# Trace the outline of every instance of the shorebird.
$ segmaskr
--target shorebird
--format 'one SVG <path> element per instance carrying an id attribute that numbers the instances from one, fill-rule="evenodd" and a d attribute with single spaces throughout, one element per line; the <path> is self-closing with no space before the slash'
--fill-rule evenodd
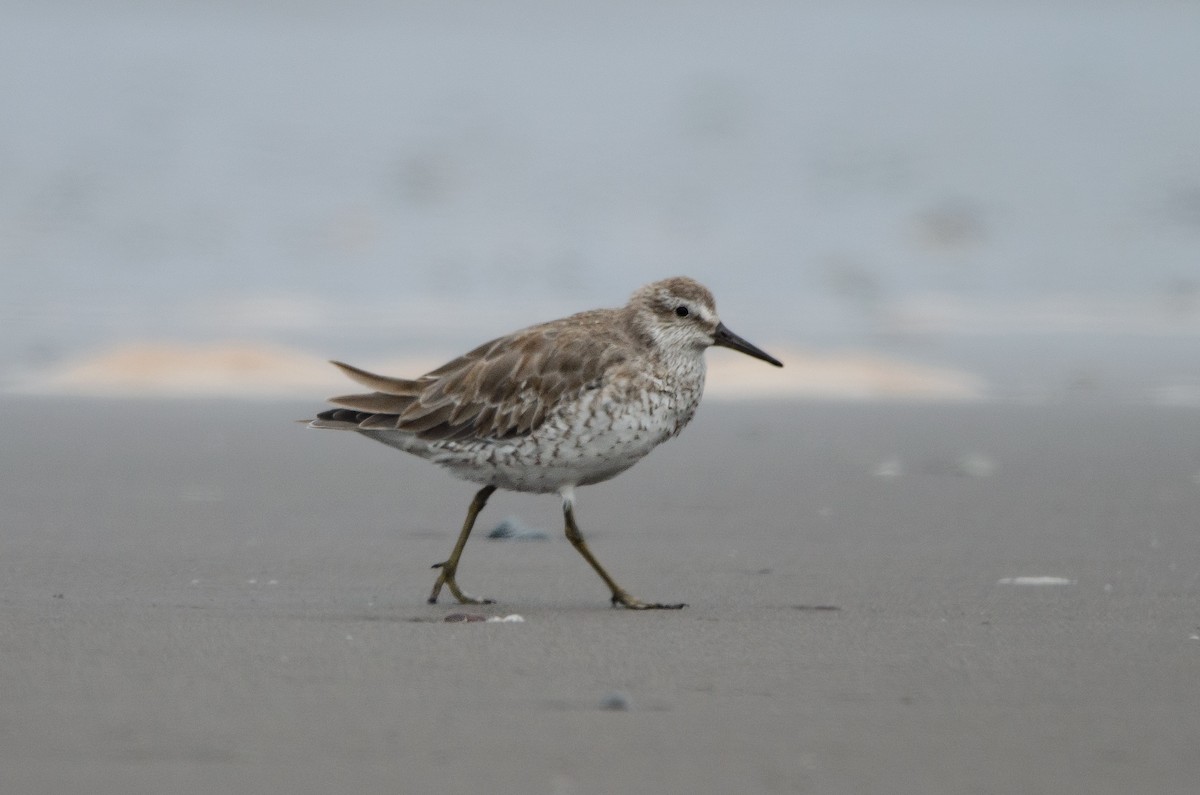
<path id="1" fill-rule="evenodd" d="M 675 277 L 639 287 L 624 308 L 591 310 L 524 329 L 490 341 L 414 380 L 382 376 L 339 362 L 332 362 L 350 378 L 373 392 L 329 398 L 338 407 L 318 414 L 309 427 L 352 431 L 441 465 L 460 478 L 483 485 L 475 495 L 449 558 L 432 566 L 440 570 L 427 602 L 435 604 L 444 585 L 460 603 L 491 603 L 464 593 L 456 580 L 460 559 L 479 512 L 496 489 L 561 495 L 566 537 L 610 589 L 612 604 L 632 609 L 679 609 L 686 604 L 643 602 L 622 589 L 594 557 L 577 525 L 574 513 L 575 488 L 605 481 L 631 467 L 659 445 L 680 433 L 693 417 L 702 396 L 706 370 L 704 351 L 720 345 L 782 367 L 778 360 L 729 330 L 719 319 L 711 291 L 688 277 Z"/>

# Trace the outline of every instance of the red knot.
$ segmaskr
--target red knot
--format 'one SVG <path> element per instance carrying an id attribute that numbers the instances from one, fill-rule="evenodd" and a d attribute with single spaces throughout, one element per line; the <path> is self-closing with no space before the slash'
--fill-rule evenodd
<path id="1" fill-rule="evenodd" d="M 372 392 L 331 398 L 337 408 L 320 413 L 310 427 L 354 431 L 442 466 L 460 478 L 480 484 L 449 558 L 433 567 L 440 570 L 428 601 L 435 604 L 444 585 L 460 603 L 490 603 L 463 592 L 456 580 L 460 558 L 478 515 L 495 489 L 561 495 L 566 537 L 611 590 L 613 604 L 635 609 L 678 609 L 685 604 L 642 602 L 620 587 L 595 558 L 575 523 L 575 487 L 603 482 L 631 467 L 659 445 L 679 434 L 692 418 L 701 399 L 706 373 L 704 351 L 713 345 L 729 348 L 781 367 L 778 360 L 729 330 L 719 319 L 711 291 L 690 278 L 678 277 L 650 283 L 638 289 L 623 308 L 592 310 L 526 328 L 484 344 L 416 379 L 381 376 L 335 361 L 346 375 Z"/>

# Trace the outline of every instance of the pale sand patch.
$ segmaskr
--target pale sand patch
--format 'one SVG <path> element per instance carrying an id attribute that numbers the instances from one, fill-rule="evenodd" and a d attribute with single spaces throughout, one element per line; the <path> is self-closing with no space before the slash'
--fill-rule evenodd
<path id="1" fill-rule="evenodd" d="M 228 343 L 204 345 L 173 343 L 144 343 L 118 347 L 32 377 L 12 391 L 27 394 L 61 394 L 121 397 L 138 396 L 172 397 L 215 396 L 277 398 L 350 392 L 358 389 L 322 358 L 290 348 L 258 343 Z M 911 363 L 864 351 L 817 353 L 771 348 L 786 363 L 782 370 L 724 350 L 710 353 L 706 393 L 717 399 L 780 398 L 963 400 L 981 399 L 986 388 L 982 380 L 966 372 Z M 386 374 L 414 377 L 438 367 L 448 356 L 353 362 Z"/>
<path id="2" fill-rule="evenodd" d="M 706 395 L 719 398 L 782 398 L 795 397 L 864 400 L 888 399 L 937 400 L 976 400 L 984 397 L 986 386 L 982 379 L 968 372 L 913 363 L 869 351 L 849 350 L 816 353 L 797 349 L 785 350 L 768 349 L 785 364 L 780 370 L 748 357 L 716 351 L 709 355 L 709 374 L 706 384 Z"/>
<path id="3" fill-rule="evenodd" d="M 13 391 L 28 394 L 57 394 L 120 397 L 154 396 L 159 397 L 222 396 L 277 398 L 315 390 L 320 393 L 335 389 L 339 379 L 335 369 L 319 358 L 290 348 L 257 343 L 227 343 L 208 345 L 193 345 L 177 343 L 141 343 L 122 346 L 72 362 L 37 375 L 18 385 Z"/>

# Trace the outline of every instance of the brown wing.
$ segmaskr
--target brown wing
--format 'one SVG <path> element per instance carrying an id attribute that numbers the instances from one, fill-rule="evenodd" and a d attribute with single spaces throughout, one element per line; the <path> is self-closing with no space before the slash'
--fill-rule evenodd
<path id="1" fill-rule="evenodd" d="M 335 362 L 353 379 L 376 390 L 372 393 L 331 398 L 330 402 L 344 408 L 319 415 L 320 419 L 355 423 L 360 430 L 403 430 L 429 440 L 507 439 L 526 435 L 541 425 L 558 404 L 604 384 L 608 373 L 626 360 L 627 341 L 620 338 L 617 324 L 602 321 L 601 315 L 610 310 L 600 310 L 530 328 L 485 344 L 415 380 L 387 378 Z"/>

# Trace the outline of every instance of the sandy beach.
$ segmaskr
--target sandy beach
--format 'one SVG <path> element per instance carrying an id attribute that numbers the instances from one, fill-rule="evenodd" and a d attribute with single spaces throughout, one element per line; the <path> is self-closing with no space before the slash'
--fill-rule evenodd
<path id="1" fill-rule="evenodd" d="M 580 490 L 577 516 L 593 550 L 621 584 L 643 599 L 689 602 L 681 613 L 611 610 L 603 585 L 562 538 L 557 500 L 497 493 L 463 558 L 460 582 L 499 603 L 477 608 L 425 604 L 435 562 L 445 558 L 474 489 L 423 462 L 353 436 L 311 431 L 293 423 L 321 402 L 138 401 L 9 397 L 0 489 L 0 793 L 19 795 L 182 793 L 914 793 L 1193 793 L 1200 775 L 1200 411 L 1081 403 L 1067 405 L 709 402 L 685 434 L 612 483 Z M 545 541 L 490 541 L 485 532 L 510 515 L 550 535 Z M 522 616 L 523 623 L 447 623 L 447 615 Z"/>

